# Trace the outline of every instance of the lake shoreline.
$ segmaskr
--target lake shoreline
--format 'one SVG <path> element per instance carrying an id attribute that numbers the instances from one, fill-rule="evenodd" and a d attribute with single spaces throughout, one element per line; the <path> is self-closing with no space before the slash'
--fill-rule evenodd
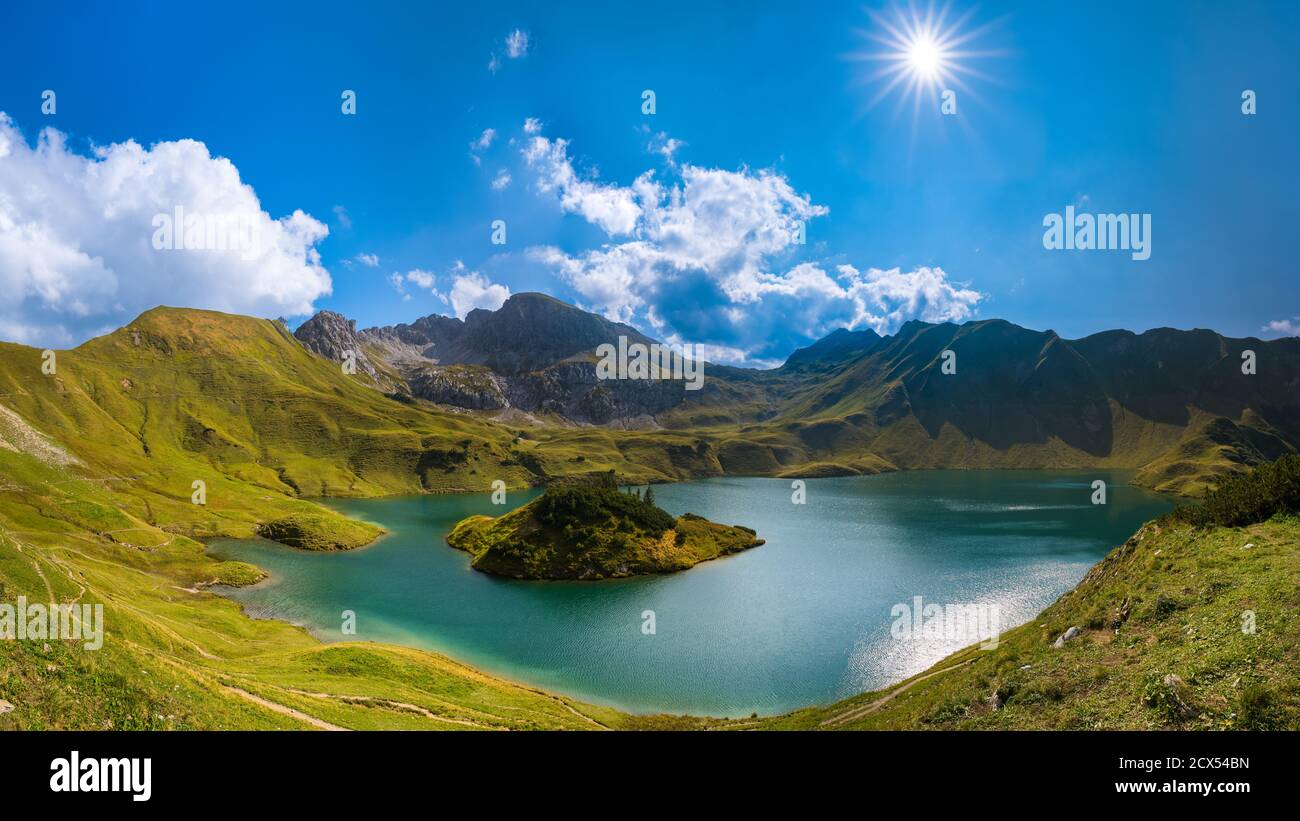
<path id="1" fill-rule="evenodd" d="M 861 552 L 876 549 L 863 541 L 863 523 L 853 521 L 863 505 L 890 495 L 876 482 L 904 477 L 930 476 L 958 484 L 928 498 L 915 497 L 915 488 L 895 489 L 883 523 L 888 526 L 890 516 L 939 516 L 927 540 L 912 533 L 914 553 L 886 551 L 884 564 L 943 558 L 929 542 L 950 540 L 943 522 L 965 522 L 979 557 L 985 550 L 996 571 L 986 574 L 996 586 L 1020 571 L 1002 570 L 1012 558 L 1001 554 L 1025 549 L 1005 547 L 997 534 L 1001 510 L 1024 527 L 1019 536 L 1051 545 L 1042 557 L 1026 552 L 1038 580 L 1028 594 L 1019 596 L 1004 629 L 1033 618 L 1143 521 L 1172 506 L 1172 501 L 1117 481 L 1119 472 L 1103 472 L 1111 483 L 1116 507 L 1104 513 L 1109 531 L 1117 534 L 1105 544 L 1094 537 L 1089 548 L 1059 526 L 1069 517 L 1088 516 L 1090 509 L 1075 498 L 1088 490 L 1082 479 L 1101 473 L 1086 471 L 998 471 L 904 472 L 862 477 L 805 480 L 816 504 L 833 502 L 825 497 L 847 495 L 848 506 L 831 516 L 834 506 L 828 510 L 842 554 L 827 566 L 828 556 L 796 542 L 807 537 L 788 527 L 763 549 L 784 553 L 787 558 L 763 570 L 745 565 L 747 557 L 763 551 L 746 551 L 729 557 L 733 562 L 707 562 L 681 575 L 709 577 L 692 595 L 707 599 L 719 594 L 731 604 L 700 612 L 698 602 L 663 595 L 663 591 L 644 590 L 639 578 L 601 584 L 549 581 L 544 586 L 562 590 L 557 594 L 537 591 L 542 582 L 496 579 L 485 585 L 471 585 L 467 610 L 427 602 L 419 593 L 446 595 L 446 585 L 463 585 L 465 576 L 481 576 L 468 568 L 468 556 L 442 543 L 442 535 L 427 531 L 438 526 L 424 506 L 441 499 L 458 513 L 483 501 L 478 494 L 398 496 L 396 508 L 384 507 L 395 500 L 328 500 L 331 508 L 384 526 L 391 533 L 363 551 L 303 557 L 311 569 L 276 574 L 281 583 L 294 588 L 296 574 L 316 575 L 322 566 L 350 555 L 375 554 L 374 565 L 416 590 L 406 592 L 408 606 L 389 602 L 387 611 L 372 611 L 360 592 L 360 636 L 342 636 L 321 613 L 339 611 L 307 606 L 320 590 L 302 596 L 283 590 L 264 596 L 265 583 L 227 595 L 257 613 L 306 626 L 314 637 L 328 643 L 350 640 L 378 641 L 432 652 L 502 680 L 638 715 L 679 714 L 708 717 L 772 716 L 826 704 L 857 693 L 881 689 L 903 681 L 959 647 L 926 646 L 909 655 L 861 631 L 864 613 L 875 612 L 867 604 L 844 606 L 842 599 L 855 600 L 855 592 L 841 581 L 871 574 Z M 655 486 L 666 506 L 699 506 L 677 498 L 682 488 L 714 504 L 742 505 L 754 510 L 772 509 L 789 519 L 805 511 L 776 508 L 772 490 L 786 490 L 786 480 L 726 478 Z M 813 633 L 811 659 L 784 666 L 781 660 L 794 651 L 779 650 L 783 625 L 735 598 L 736 584 L 758 597 L 771 597 L 770 608 L 786 611 L 793 637 Z M 789 599 L 771 593 L 797 575 L 820 577 L 840 591 L 830 596 L 825 620 L 806 610 L 818 605 L 818 594 Z M 290 553 L 277 545 L 261 547 L 267 562 L 249 557 L 247 543 L 231 552 L 229 541 L 208 546 L 223 558 L 247 560 L 268 570 Z M 715 647 L 683 647 L 683 617 L 708 634 Z M 610 590 L 619 607 L 562 591 L 571 584 Z M 659 610 L 660 636 L 639 638 L 637 616 L 647 609 Z M 548 646 L 546 653 L 508 635 L 522 624 L 534 627 L 545 621 L 536 643 Z M 818 676 L 819 693 L 785 683 L 803 664 Z M 647 659 L 662 652 L 671 670 L 642 685 L 634 677 L 653 670 Z M 698 660 L 714 658 L 740 683 L 733 686 L 725 676 L 700 671 Z M 412 618 L 413 611 L 441 608 L 452 615 Z M 447 561 L 437 562 L 438 550 L 457 557 L 462 567 L 447 569 Z M 370 571 L 352 568 L 344 572 L 349 586 Z M 906 600 L 902 595 L 876 590 L 875 601 Z M 754 642 L 764 646 L 751 658 L 736 650 Z M 389 509 L 403 511 L 398 522 L 376 512 Z M 1124 512 L 1134 502 L 1152 514 Z M 858 482 L 868 482 L 873 491 L 865 496 Z M 800 568 L 798 550 L 813 569 Z M 474 606 L 485 610 L 478 625 Z M 610 617 L 617 629 L 608 627 L 601 618 Z M 1031 491 L 1037 496 L 1023 499 L 1016 495 Z M 400 544 L 415 536 L 420 545 Z M 629 669 L 624 678 L 608 672 Z M 1121 535 L 1125 519 L 1134 526 Z M 582 619 L 582 614 L 593 607 L 597 612 Z M 476 600 L 482 595 L 497 606 Z"/>

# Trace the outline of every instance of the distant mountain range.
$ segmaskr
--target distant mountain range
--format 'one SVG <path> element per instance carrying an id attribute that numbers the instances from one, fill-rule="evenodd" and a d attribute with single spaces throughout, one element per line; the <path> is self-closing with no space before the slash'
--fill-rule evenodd
<path id="1" fill-rule="evenodd" d="M 474 310 L 463 320 L 434 315 L 403 325 L 355 331 L 355 322 L 325 311 L 302 324 L 294 336 L 309 350 L 337 362 L 354 350 L 359 372 L 388 394 L 474 411 L 508 423 L 715 432 L 719 470 L 727 473 L 815 475 L 926 467 L 1123 467 L 1140 469 L 1139 482 L 1166 490 L 1198 494 L 1214 476 L 1295 451 L 1300 444 L 1300 339 L 1230 339 L 1208 330 L 1107 331 L 1072 341 L 996 319 L 956 325 L 907 322 L 892 336 L 841 329 L 794 353 L 776 370 L 760 370 L 708 365 L 704 390 L 688 392 L 680 381 L 598 380 L 595 349 L 605 343 L 654 341 L 637 331 L 538 293 L 512 295 L 497 311 Z M 1243 372 L 1243 353 L 1253 352 L 1254 373 Z"/>

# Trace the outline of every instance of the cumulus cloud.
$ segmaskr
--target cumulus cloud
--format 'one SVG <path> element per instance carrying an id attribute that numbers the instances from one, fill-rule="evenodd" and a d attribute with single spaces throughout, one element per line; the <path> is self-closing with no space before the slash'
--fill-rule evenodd
<path id="1" fill-rule="evenodd" d="M 403 274 L 395 272 L 389 277 L 389 281 L 397 292 L 402 295 L 404 301 L 409 301 L 411 295 L 407 291 L 408 284 L 429 292 L 443 303 L 451 308 L 455 316 L 462 319 L 473 309 L 480 308 L 495 310 L 510 296 L 510 289 L 502 284 L 494 283 L 481 272 L 468 270 L 463 262 L 458 259 L 444 279 L 450 281 L 450 290 L 445 292 L 436 287 L 439 278 L 429 271 L 416 268 Z"/>
<path id="2" fill-rule="evenodd" d="M 984 295 L 950 279 L 941 268 L 882 269 L 841 265 L 830 270 L 819 262 L 794 262 L 803 249 L 808 223 L 830 212 L 794 189 L 784 175 L 772 170 L 722 170 L 671 162 L 679 144 L 659 133 L 652 140 L 677 173 L 675 182 L 660 182 L 650 170 L 626 186 L 601 183 L 579 176 L 569 158 L 567 141 L 536 136 L 523 148 L 524 159 L 537 176 L 537 191 L 555 196 L 562 211 L 576 214 L 605 231 L 611 241 L 573 254 L 551 246 L 529 248 L 528 257 L 555 272 L 576 291 L 584 305 L 615 320 L 632 323 L 644 318 L 662 337 L 712 345 L 725 361 L 763 363 L 794 341 L 806 341 L 840 327 L 871 327 L 886 334 L 911 317 L 931 321 L 961 321 L 973 316 Z"/>
<path id="3" fill-rule="evenodd" d="M 455 316 L 462 319 L 473 309 L 480 308 L 491 310 L 497 310 L 510 295 L 510 289 L 504 285 L 492 282 L 485 276 L 478 272 L 459 273 L 454 276 L 449 298 Z"/>
<path id="4" fill-rule="evenodd" d="M 509 186 L 513 178 L 506 169 L 501 168 L 491 182 L 492 189 L 498 191 L 503 190 Z"/>
<path id="5" fill-rule="evenodd" d="M 883 270 L 872 268 L 863 273 L 849 265 L 840 265 L 837 269 L 844 285 L 843 292 L 854 304 L 854 315 L 849 327 L 866 325 L 883 334 L 891 332 L 908 319 L 918 319 L 931 323 L 960 322 L 973 316 L 983 295 L 977 291 L 951 282 L 941 268 L 920 267 L 910 272 L 903 272 L 898 268 Z"/>
<path id="6" fill-rule="evenodd" d="M 542 129 L 542 122 L 537 118 L 530 117 L 525 120 L 523 127 L 524 134 L 534 135 L 540 133 Z"/>
<path id="7" fill-rule="evenodd" d="M 543 136 L 534 136 L 521 151 L 528 166 L 537 172 L 537 186 L 540 191 L 557 193 L 562 210 L 579 214 L 612 235 L 630 233 L 635 227 L 642 211 L 636 199 L 644 186 L 653 186 L 648 175 L 643 175 L 632 188 L 601 184 L 580 178 L 567 155 L 567 141 L 559 139 L 553 141 Z"/>
<path id="8" fill-rule="evenodd" d="M 0 336 L 29 344 L 67 346 L 125 323 L 144 310 L 162 303 L 266 316 L 311 314 L 314 300 L 331 292 L 331 280 L 316 247 L 330 232 L 324 224 L 299 210 L 278 219 L 265 212 L 255 192 L 227 158 L 213 157 L 203 143 L 192 140 L 160 142 L 147 149 L 132 141 L 94 148 L 88 156 L 69 149 L 61 132 L 46 128 L 31 147 L 11 118 L 0 112 Z M 169 219 L 183 214 L 183 224 L 175 227 L 175 238 L 192 238 L 194 226 L 237 225 L 242 243 L 224 250 L 196 249 L 194 242 L 176 242 L 171 250 L 155 249 L 160 219 Z"/>
<path id="9" fill-rule="evenodd" d="M 380 262 L 378 255 L 362 252 L 355 255 L 354 260 L 367 267 L 378 267 Z"/>
<path id="10" fill-rule="evenodd" d="M 402 297 L 404 301 L 410 301 L 411 296 L 406 289 L 407 282 L 413 284 L 418 288 L 428 290 L 446 304 L 447 300 L 444 295 L 438 292 L 434 286 L 436 279 L 435 275 L 425 270 L 417 268 L 411 270 L 406 273 L 394 272 L 389 276 L 389 282 Z"/>
<path id="11" fill-rule="evenodd" d="M 1300 317 L 1295 317 L 1291 319 L 1274 320 L 1267 323 L 1261 328 L 1262 331 L 1280 334 L 1286 336 L 1300 336 Z"/>
<path id="12" fill-rule="evenodd" d="M 785 178 L 771 171 L 729 171 L 685 165 L 681 170 L 682 185 L 666 187 L 654 180 L 652 171 L 642 175 L 629 187 L 603 185 L 579 179 L 566 155 L 566 142 L 538 137 L 525 150 L 525 158 L 539 171 L 538 190 L 557 192 L 561 207 L 603 228 L 611 237 L 625 235 L 630 239 L 571 256 L 552 248 L 539 249 L 533 256 L 559 270 L 590 303 L 613 318 L 628 322 L 655 292 L 660 280 L 685 275 L 701 275 L 713 280 L 731 303 L 759 302 L 767 291 L 779 290 L 787 278 L 767 273 L 765 260 L 795 245 L 802 224 L 829 211 L 794 191 Z"/>
<path id="13" fill-rule="evenodd" d="M 406 274 L 406 279 L 419 287 L 427 289 L 432 289 L 435 281 L 435 277 L 432 273 L 419 269 L 414 269 Z"/>

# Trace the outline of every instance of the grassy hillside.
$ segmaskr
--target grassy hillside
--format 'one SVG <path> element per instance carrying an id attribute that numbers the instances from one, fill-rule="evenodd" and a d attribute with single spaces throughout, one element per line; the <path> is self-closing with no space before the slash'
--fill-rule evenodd
<path id="1" fill-rule="evenodd" d="M 0 343 L 0 601 L 103 603 L 107 634 L 103 648 L 89 652 L 75 642 L 0 641 L 0 697 L 14 708 L 0 713 L 0 728 L 216 728 L 249 727 L 597 728 L 641 721 L 485 676 L 434 654 L 380 645 L 322 645 L 302 630 L 280 622 L 251 620 L 235 604 L 205 590 L 209 585 L 251 583 L 262 575 L 250 565 L 209 559 L 198 538 L 263 534 L 303 548 L 333 549 L 360 546 L 379 532 L 300 497 L 316 495 L 369 495 L 442 490 L 487 490 L 496 478 L 516 487 L 540 480 L 536 469 L 587 471 L 593 466 L 635 468 L 610 440 L 580 443 L 581 450 L 529 439 L 478 418 L 390 399 L 299 346 L 278 323 L 201 311 L 155 309 L 121 330 L 56 355 L 54 373 L 43 373 L 40 350 Z"/>
<path id="2" fill-rule="evenodd" d="M 324 644 L 285 622 L 247 618 L 237 604 L 204 589 L 212 583 L 249 583 L 261 575 L 248 564 L 212 560 L 197 541 L 127 517 L 110 487 L 0 447 L 0 601 L 99 603 L 104 607 L 105 638 L 101 649 L 85 650 L 80 641 L 0 641 L 0 730 L 7 729 L 585 729 L 705 726 L 709 720 L 630 716 L 494 678 L 432 653 L 375 643 Z"/>
<path id="3" fill-rule="evenodd" d="M 488 463 L 494 449 L 503 450 L 509 434 L 471 419 L 433 415 L 390 400 L 298 346 L 279 323 L 200 311 L 156 309 L 126 328 L 57 355 L 55 373 L 42 374 L 40 352 L 19 346 L 0 345 L 0 399 L 17 422 L 57 442 L 77 460 L 76 472 L 112 485 L 117 515 L 191 536 L 252 536 L 260 523 L 283 519 L 313 520 L 342 531 L 344 519 L 297 497 L 321 495 L 366 495 L 419 491 L 423 486 L 468 489 L 468 480 L 428 468 L 438 447 L 463 447 L 465 463 Z M 499 470 L 503 478 L 523 483 L 525 471 Z M 201 482 L 205 504 L 195 504 L 196 482 Z"/>
<path id="4" fill-rule="evenodd" d="M 1300 342 L 1293 340 L 1228 339 L 1210 331 L 1155 330 L 1139 335 L 1120 330 L 1069 341 L 1050 331 L 1032 331 L 999 319 L 955 325 L 908 322 L 892 338 L 860 341 L 864 355 L 818 360 L 817 380 L 793 392 L 766 427 L 779 429 L 785 420 L 844 427 L 836 458 L 841 461 L 869 454 L 899 468 L 1113 468 L 1138 470 L 1136 482 L 1147 487 L 1198 497 L 1220 477 L 1295 451 L 1300 439 L 1300 413 L 1295 386 L 1300 385 Z M 1259 357 L 1257 373 L 1243 373 L 1241 355 L 1249 349 Z M 807 370 L 806 355 L 796 360 L 795 374 Z M 952 373 L 944 373 L 945 352 L 951 352 Z"/>
<path id="5" fill-rule="evenodd" d="M 697 564 L 763 544 L 751 529 L 714 523 L 689 513 L 675 519 L 652 503 L 652 489 L 644 497 L 622 492 L 611 486 L 605 486 L 553 486 L 535 500 L 500 517 L 472 516 L 458 523 L 447 537 L 448 544 L 473 555 L 471 566 L 483 572 L 515 578 L 597 580 L 685 570 Z"/>
<path id="6" fill-rule="evenodd" d="M 1291 457 L 1226 483 L 1200 507 L 1183 509 L 1145 526 L 1093 568 L 1081 583 L 1032 621 L 1004 634 L 997 649 L 966 648 L 905 682 L 826 707 L 799 711 L 761 724 L 770 729 L 1300 729 L 1300 517 L 1300 458 Z M 1055 641 L 1074 627 L 1078 635 L 1057 648 Z"/>
<path id="7" fill-rule="evenodd" d="M 308 546 L 347 533 L 334 547 L 348 547 L 368 541 L 337 514 L 303 499 L 318 496 L 372 496 L 423 492 L 488 491 L 497 479 L 514 488 L 541 483 L 557 476 L 613 469 L 628 481 L 662 481 L 722 471 L 708 446 L 686 433 L 663 436 L 577 429 L 515 430 L 474 415 L 383 395 L 365 378 L 344 374 L 338 365 L 306 351 L 279 323 L 206 311 L 158 308 L 126 327 L 55 356 L 53 373 L 43 374 L 40 350 L 0 342 L 0 436 L 52 463 L 68 463 L 76 474 L 112 484 L 116 524 L 147 523 L 193 537 L 291 534 L 290 543 Z M 202 482 L 205 505 L 195 504 L 195 482 Z"/>

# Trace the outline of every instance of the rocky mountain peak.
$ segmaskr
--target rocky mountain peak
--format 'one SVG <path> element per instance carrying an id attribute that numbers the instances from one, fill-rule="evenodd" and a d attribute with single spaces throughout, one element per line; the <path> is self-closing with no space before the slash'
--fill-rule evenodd
<path id="1" fill-rule="evenodd" d="M 332 311 L 322 310 L 306 321 L 295 331 L 294 336 L 306 348 L 323 357 L 338 362 L 344 362 L 349 355 L 354 356 L 358 373 L 366 373 L 378 382 L 380 377 L 374 365 L 364 351 L 362 341 L 356 330 L 356 322 Z"/>

